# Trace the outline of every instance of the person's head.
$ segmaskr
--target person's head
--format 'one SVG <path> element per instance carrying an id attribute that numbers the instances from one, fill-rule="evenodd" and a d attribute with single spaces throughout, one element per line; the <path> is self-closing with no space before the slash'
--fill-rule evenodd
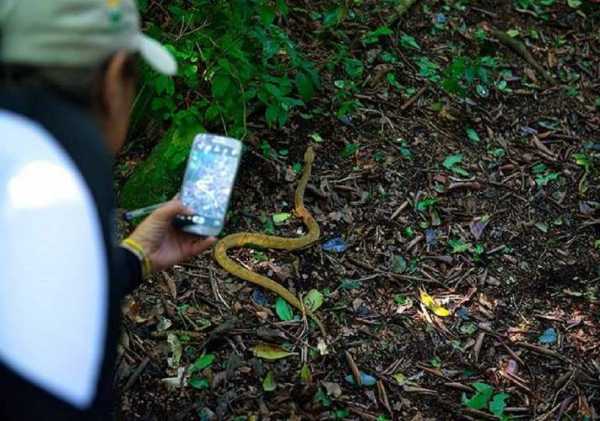
<path id="1" fill-rule="evenodd" d="M 133 0 L 0 0 L 0 88 L 36 86 L 48 89 L 85 107 L 94 115 L 103 131 L 109 148 L 116 153 L 125 140 L 129 123 L 129 118 L 135 95 L 137 60 L 138 55 L 157 71 L 169 75 L 175 74 L 177 68 L 174 58 L 164 47 L 141 33 L 138 12 Z"/>

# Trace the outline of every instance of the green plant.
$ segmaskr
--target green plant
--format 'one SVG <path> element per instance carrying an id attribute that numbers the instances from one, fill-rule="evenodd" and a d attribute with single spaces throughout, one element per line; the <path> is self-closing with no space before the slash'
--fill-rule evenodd
<path id="1" fill-rule="evenodd" d="M 172 79 L 145 73 L 144 80 L 153 90 L 152 110 L 162 116 L 175 122 L 183 115 L 200 117 L 205 126 L 222 125 L 223 130 L 239 137 L 244 135 L 247 115 L 262 109 L 268 125 L 284 125 L 293 109 L 310 100 L 320 85 L 318 73 L 312 63 L 304 58 L 292 40 L 277 22 L 277 18 L 285 19 L 289 11 L 285 1 L 270 2 L 265 0 L 247 1 L 226 1 L 194 0 L 191 8 L 187 1 L 177 0 L 170 3 L 167 9 L 172 27 L 188 29 L 175 37 L 153 25 L 147 30 L 160 38 L 171 38 L 168 46 L 176 56 L 181 67 L 177 84 Z M 186 103 L 188 107 L 177 111 L 175 101 Z M 144 7 L 146 14 L 157 12 Z"/>
<path id="2" fill-rule="evenodd" d="M 502 421 L 508 421 L 510 418 L 505 412 L 509 395 L 505 393 L 494 393 L 494 388 L 486 383 L 477 382 L 470 385 L 475 389 L 475 393 L 469 398 L 463 393 L 462 398 L 462 402 L 466 407 L 477 410 L 483 410 L 488 409 L 488 411 Z"/>
<path id="3" fill-rule="evenodd" d="M 149 23 L 145 31 L 155 38 L 163 40 L 168 49 L 175 55 L 179 65 L 178 77 L 172 78 L 156 74 L 144 66 L 142 70 L 142 88 L 136 102 L 134 113 L 134 125 L 145 119 L 161 119 L 172 129 L 159 144 L 148 160 L 136 169 L 131 180 L 125 185 L 123 207 L 145 206 L 166 199 L 176 192 L 193 136 L 187 134 L 207 130 L 224 133 L 239 138 L 244 138 L 247 131 L 247 118 L 252 115 L 262 115 L 269 126 L 284 126 L 293 111 L 310 101 L 320 87 L 319 74 L 311 61 L 307 60 L 283 28 L 289 11 L 285 0 L 252 0 L 174 0 L 163 6 L 144 0 L 138 0 L 143 15 Z M 187 136 L 172 136 L 185 132 Z M 160 26 L 154 22 L 168 22 Z"/>
<path id="4" fill-rule="evenodd" d="M 556 0 L 514 0 L 514 3 L 517 9 L 526 10 L 530 10 L 539 17 L 546 20 L 550 17 L 549 16 L 546 9 L 551 6 L 555 4 Z"/>
<path id="5" fill-rule="evenodd" d="M 444 77 L 441 85 L 445 91 L 462 96 L 466 96 L 474 90 L 480 97 L 487 97 L 493 80 L 492 71 L 498 67 L 496 59 L 490 56 L 464 57 L 459 57 L 454 58 L 450 65 L 443 71 Z"/>

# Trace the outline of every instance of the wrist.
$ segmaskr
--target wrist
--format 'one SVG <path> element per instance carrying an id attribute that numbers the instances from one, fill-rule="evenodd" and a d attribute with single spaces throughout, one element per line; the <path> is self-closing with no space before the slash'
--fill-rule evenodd
<path id="1" fill-rule="evenodd" d="M 152 263 L 148 257 L 146 252 L 143 247 L 139 242 L 129 237 L 121 242 L 121 247 L 122 247 L 128 250 L 132 253 L 139 259 L 142 271 L 142 278 L 148 277 L 152 271 Z"/>

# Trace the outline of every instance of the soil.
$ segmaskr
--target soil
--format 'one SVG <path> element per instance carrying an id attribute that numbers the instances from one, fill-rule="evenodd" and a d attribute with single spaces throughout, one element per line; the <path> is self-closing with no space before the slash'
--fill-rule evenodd
<path id="1" fill-rule="evenodd" d="M 307 16 L 290 17 L 289 32 L 321 67 L 323 91 L 310 106 L 321 110 L 308 116 L 295 115 L 284 129 L 268 129 L 256 114 L 233 200 L 226 232 L 264 232 L 264 220 L 279 212 L 292 212 L 296 176 L 291 169 L 311 143 L 318 153 L 305 203 L 321 226 L 322 242 L 297 253 L 242 249 L 231 254 L 241 263 L 280 282 L 300 295 L 317 288 L 326 299 L 317 313 L 328 331 L 327 353 L 318 350 L 320 331 L 300 318 L 282 323 L 273 307 L 276 297 L 224 272 L 208 254 L 154 277 L 124 303 L 123 339 L 115 379 L 120 395 L 120 418 L 130 420 L 267 419 L 377 419 L 420 420 L 497 419 L 486 406 L 477 411 L 462 402 L 474 394 L 473 383 L 485 383 L 508 395 L 505 415 L 515 419 L 597 419 L 600 408 L 600 250 L 600 214 L 600 118 L 595 103 L 600 96 L 600 9 L 590 2 L 585 18 L 561 1 L 550 7 L 548 21 L 515 10 L 512 2 L 481 1 L 472 7 L 444 9 L 442 1 L 420 1 L 394 25 L 395 33 L 413 35 L 422 48 L 415 56 L 428 56 L 439 63 L 450 63 L 457 44 L 471 54 L 478 51 L 473 32 L 487 24 L 504 31 L 517 27 L 523 36 L 535 30 L 539 38 L 526 38 L 527 50 L 557 81 L 550 85 L 519 54 L 490 36 L 487 47 L 513 72 L 512 93 L 492 89 L 488 97 L 447 95 L 438 85 L 420 76 L 414 60 L 393 39 L 365 47 L 360 41 L 365 32 L 379 27 L 386 15 L 379 2 L 365 1 L 357 9 L 372 16 L 368 26 L 345 29 L 351 55 L 368 63 L 359 106 L 351 120 L 334 116 L 335 81 L 344 76 L 329 72 L 324 64 L 332 54 L 332 39 L 305 32 Z M 374 49 L 387 49 L 405 57 L 392 65 L 399 84 L 416 88 L 417 98 L 409 98 L 384 80 L 375 82 L 379 61 L 367 62 Z M 204 386 L 168 386 L 164 380 L 188 369 L 204 352 L 215 356 L 213 365 L 192 376 L 208 380 Z M 294 351 L 293 355 L 273 362 L 256 357 L 251 349 L 264 341 Z M 181 329 L 182 356 L 179 364 L 168 364 L 173 352 L 166 333 Z M 420 290 L 425 290 L 451 313 L 443 318 L 421 303 Z M 463 153 L 461 165 L 469 174 L 463 177 L 442 166 L 447 155 Z M 274 231 L 279 235 L 294 236 L 303 231 L 301 221 L 292 218 Z M 539 163 L 560 176 L 542 186 L 535 182 Z M 350 384 L 354 367 L 378 381 L 373 386 Z M 348 247 L 342 254 L 325 251 L 324 242 L 339 237 Z M 573 155 L 586 152 L 593 166 L 586 176 Z M 451 29 L 432 35 L 433 21 L 443 16 Z M 267 141 L 273 150 L 289 152 L 264 157 L 258 141 Z M 418 209 L 426 197 L 438 199 L 432 208 Z M 478 132 L 480 142 L 468 140 L 468 127 Z M 351 143 L 360 148 L 348 157 L 342 152 Z M 276 385 L 273 391 L 263 381 L 270 372 Z M 305 363 L 310 371 L 310 379 L 298 375 Z M 450 244 L 471 245 L 461 253 Z M 316 132 L 324 140 L 317 144 L 310 136 Z M 578 80 L 566 81 L 565 74 L 578 74 Z"/>

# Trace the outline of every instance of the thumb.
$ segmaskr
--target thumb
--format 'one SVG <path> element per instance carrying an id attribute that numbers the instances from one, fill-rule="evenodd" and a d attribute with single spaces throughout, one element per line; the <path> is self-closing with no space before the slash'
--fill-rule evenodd
<path id="1" fill-rule="evenodd" d="M 191 210 L 184 206 L 182 202 L 178 199 L 173 199 L 161 207 L 155 212 L 155 216 L 159 219 L 166 221 L 170 221 L 176 216 L 181 214 L 188 215 L 194 214 Z"/>

